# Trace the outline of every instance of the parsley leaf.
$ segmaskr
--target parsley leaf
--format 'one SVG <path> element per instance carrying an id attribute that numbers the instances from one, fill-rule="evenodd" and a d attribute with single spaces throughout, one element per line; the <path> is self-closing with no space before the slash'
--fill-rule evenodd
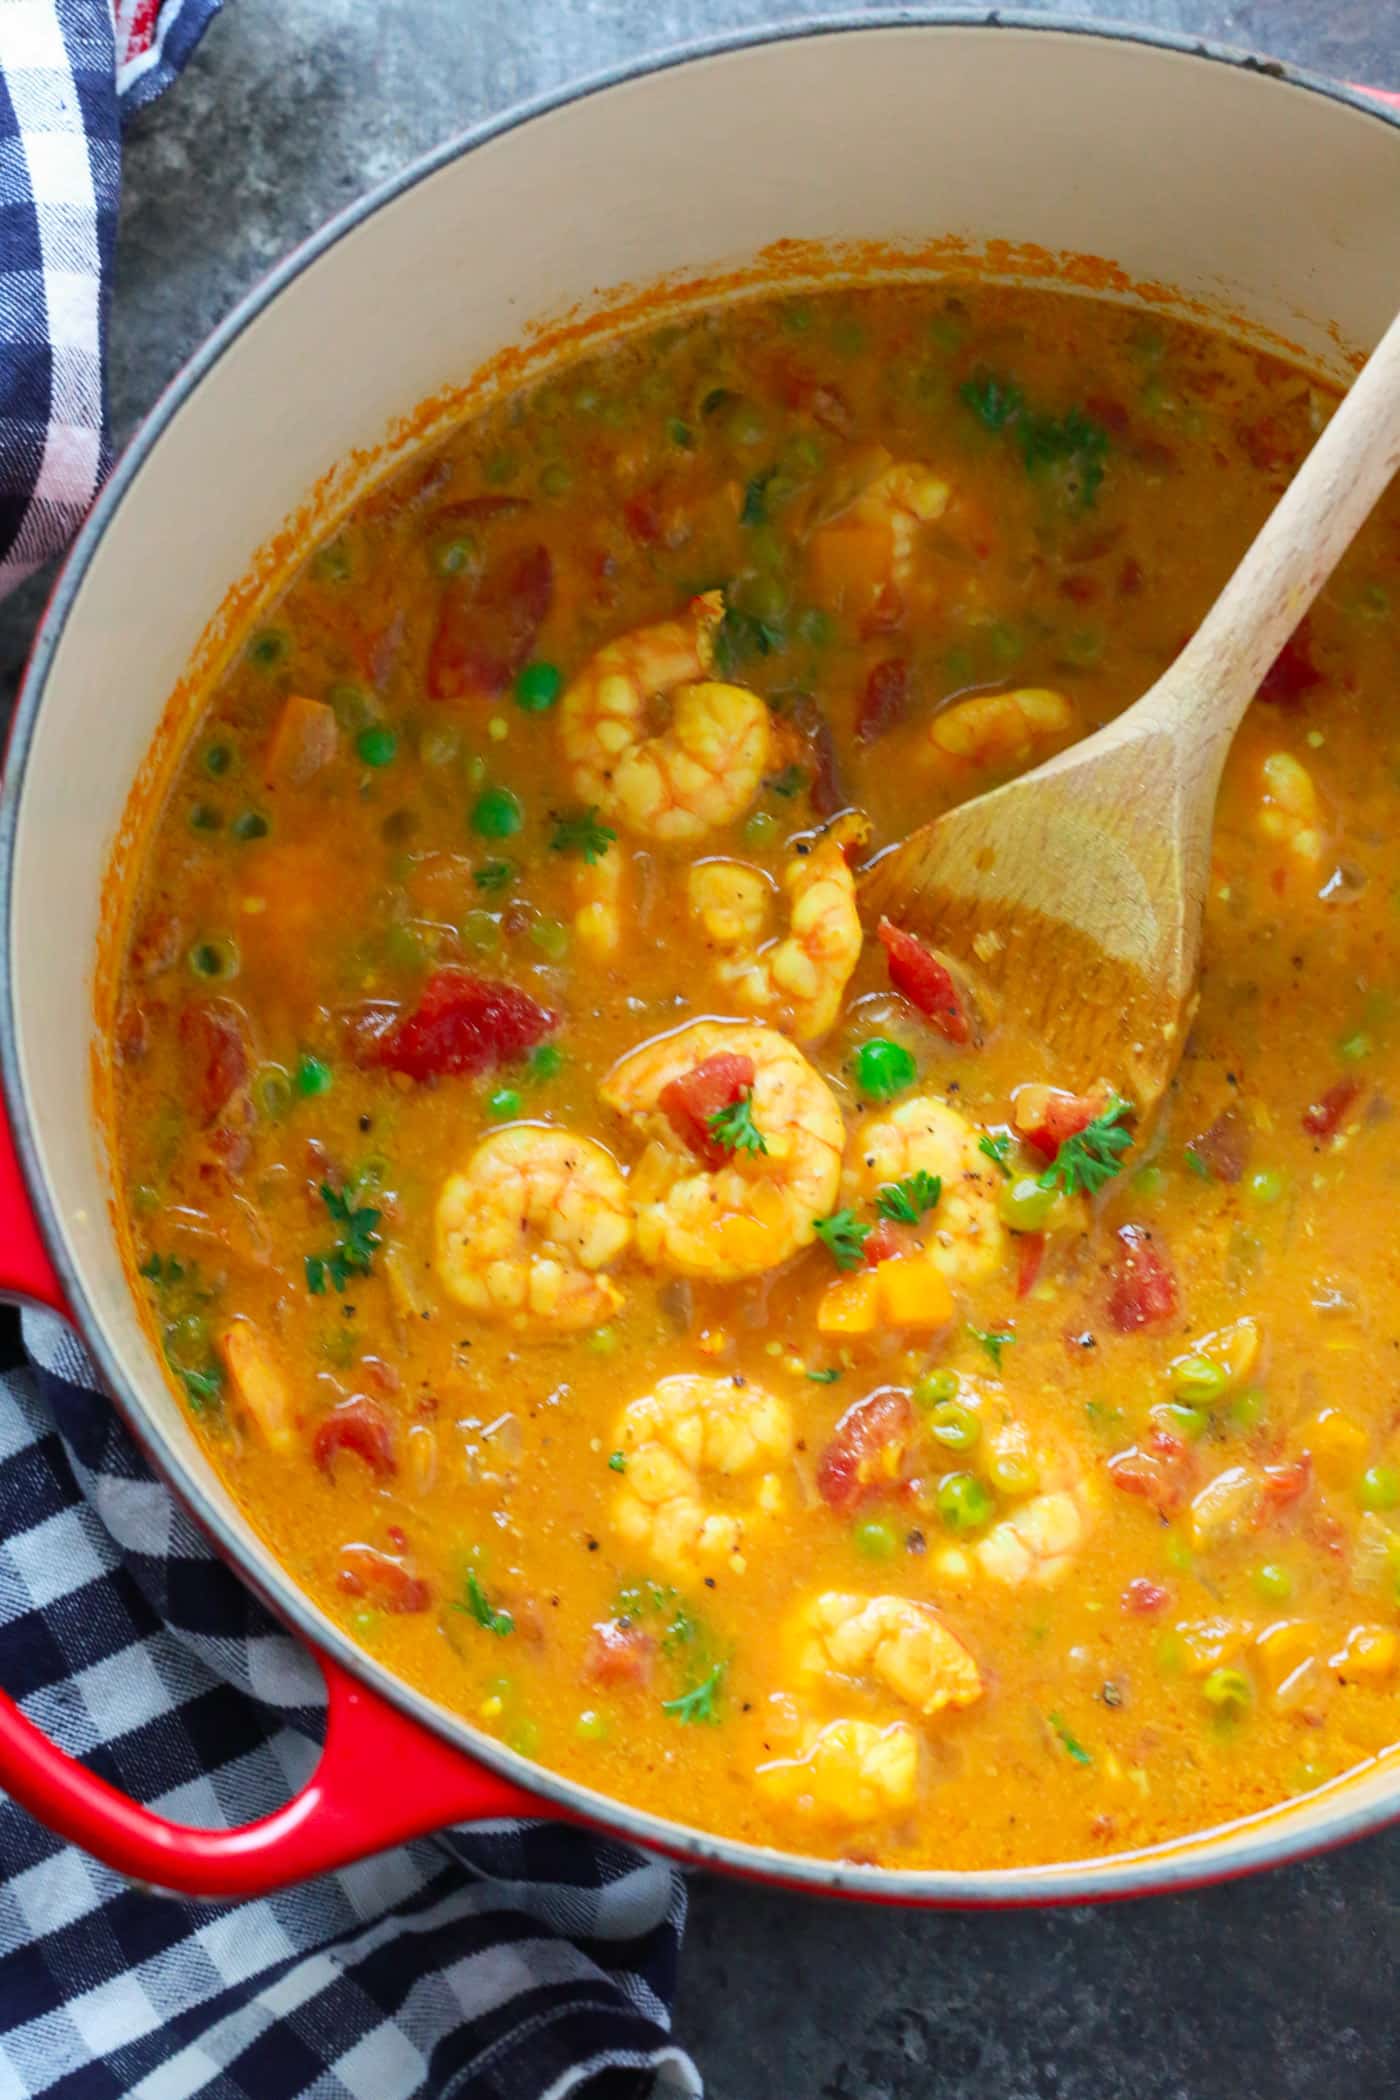
<path id="1" fill-rule="evenodd" d="M 716 1109 L 706 1119 L 707 1130 L 716 1143 L 729 1153 L 767 1154 L 768 1148 L 766 1141 L 754 1122 L 752 1114 L 752 1088 L 745 1090 L 736 1101 Z"/>
<path id="2" fill-rule="evenodd" d="M 832 1384 L 840 1380 L 843 1374 L 841 1369 L 837 1367 L 827 1367 L 819 1369 L 809 1369 L 805 1372 L 805 1376 L 809 1381 L 823 1385 Z"/>
<path id="3" fill-rule="evenodd" d="M 184 1280 L 186 1273 L 183 1264 L 174 1256 L 163 1257 L 153 1252 L 141 1266 L 138 1273 L 144 1278 L 159 1285 L 172 1285 Z"/>
<path id="4" fill-rule="evenodd" d="M 995 1137 L 985 1133 L 978 1141 L 978 1150 L 995 1164 L 1004 1178 L 1012 1179 L 1011 1169 L 1007 1162 L 1013 1139 L 1008 1132 Z"/>
<path id="5" fill-rule="evenodd" d="M 852 1270 L 861 1266 L 864 1259 L 863 1248 L 873 1229 L 859 1220 L 853 1210 L 845 1208 L 825 1218 L 813 1221 L 815 1232 L 840 1270 Z"/>
<path id="6" fill-rule="evenodd" d="M 381 1243 L 376 1229 L 382 1213 L 376 1208 L 352 1206 L 350 1197 L 335 1190 L 327 1183 L 321 1183 L 319 1193 L 331 1219 L 344 1229 L 329 1254 L 305 1257 L 305 1271 L 308 1290 L 314 1295 L 323 1295 L 328 1279 L 338 1294 L 343 1292 L 351 1275 L 370 1275 L 373 1252 Z"/>
<path id="7" fill-rule="evenodd" d="M 1013 1330 L 983 1330 L 968 1322 L 967 1332 L 983 1349 L 997 1368 L 1001 1367 L 1002 1350 L 1016 1342 L 1017 1337 Z"/>
<path id="8" fill-rule="evenodd" d="M 794 762 L 787 765 L 778 773 L 768 778 L 764 784 L 768 791 L 789 800 L 807 787 L 808 781 L 807 770 Z"/>
<path id="9" fill-rule="evenodd" d="M 1073 507 L 1082 510 L 1092 507 L 1104 476 L 1108 437 L 1106 429 L 1075 407 L 1062 418 L 1039 416 L 1027 417 L 1022 426 L 1022 455 L 1028 473 L 1035 474 L 1057 469 L 1063 493 Z"/>
<path id="10" fill-rule="evenodd" d="M 714 672 L 722 680 L 733 680 L 752 657 L 770 655 L 785 648 L 786 637 L 781 627 L 729 605 L 716 629 L 713 642 Z"/>
<path id="11" fill-rule="evenodd" d="M 1208 1182 L 1214 1179 L 1213 1171 L 1208 1161 L 1189 1144 L 1184 1151 L 1185 1165 L 1199 1178 Z"/>
<path id="12" fill-rule="evenodd" d="M 740 523 L 746 526 L 756 526 L 767 522 L 768 514 L 766 500 L 766 491 L 776 472 L 776 468 L 771 467 L 754 476 L 747 484 L 740 514 Z"/>
<path id="13" fill-rule="evenodd" d="M 662 1711 L 684 1724 L 716 1724 L 720 1718 L 717 1708 L 717 1701 L 726 1671 L 726 1664 L 722 1661 L 716 1663 L 699 1683 L 675 1698 L 662 1702 Z"/>
<path id="14" fill-rule="evenodd" d="M 455 1602 L 452 1608 L 471 1617 L 485 1630 L 500 1638 L 508 1637 L 514 1630 L 514 1617 L 508 1610 L 493 1608 L 474 1569 L 468 1568 L 465 1581 L 467 1600 L 465 1604 Z"/>
<path id="15" fill-rule="evenodd" d="M 877 1193 L 875 1206 L 880 1216 L 891 1222 L 916 1225 L 925 1213 L 936 1206 L 941 1196 L 942 1184 L 941 1178 L 918 1169 L 914 1174 L 897 1182 L 882 1185 Z"/>
<path id="16" fill-rule="evenodd" d="M 609 1468 L 618 1473 L 624 1473 L 627 1468 L 627 1460 L 625 1452 L 619 1449 L 613 1451 L 610 1455 L 608 1461 Z"/>
<path id="17" fill-rule="evenodd" d="M 1061 1188 L 1067 1196 L 1082 1191 L 1092 1196 L 1122 1169 L 1122 1155 L 1132 1143 L 1132 1133 L 1124 1124 L 1132 1112 L 1130 1104 L 1120 1099 L 1113 1099 L 1106 1110 L 1092 1120 L 1082 1131 L 1068 1138 L 1061 1145 L 1055 1160 L 1039 1177 L 1039 1186 L 1046 1189 Z"/>
<path id="18" fill-rule="evenodd" d="M 1020 387 L 982 368 L 959 388 L 960 399 L 969 407 L 986 429 L 994 432 L 1002 430 L 1017 419 L 1025 406 L 1025 397 Z"/>
<path id="19" fill-rule="evenodd" d="M 473 880 L 476 887 L 487 892 L 496 892 L 509 886 L 516 872 L 514 864 L 508 860 L 493 860 L 482 864 L 473 870 Z"/>
<path id="20" fill-rule="evenodd" d="M 1080 1765 L 1089 1766 L 1094 1762 L 1092 1756 L 1074 1736 L 1061 1716 L 1051 1712 L 1046 1718 L 1065 1752 L 1071 1760 Z"/>
<path id="21" fill-rule="evenodd" d="M 184 1386 L 192 1408 L 198 1413 L 220 1399 L 223 1386 L 223 1375 L 218 1366 L 212 1364 L 208 1370 L 191 1369 L 177 1365 L 172 1366 Z"/>
<path id="22" fill-rule="evenodd" d="M 587 864 L 592 865 L 602 858 L 617 837 L 617 832 L 599 821 L 597 805 L 585 809 L 555 813 L 555 829 L 550 841 L 551 851 L 581 855 Z"/>

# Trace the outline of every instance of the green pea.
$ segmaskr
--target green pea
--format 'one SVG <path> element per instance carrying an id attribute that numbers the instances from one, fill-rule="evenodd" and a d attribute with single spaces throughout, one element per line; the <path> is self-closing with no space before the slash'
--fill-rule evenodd
<path id="1" fill-rule="evenodd" d="M 160 1207 L 160 1194 L 156 1187 L 148 1183 L 138 1184 L 132 1193 L 132 1204 L 138 1212 L 149 1214 Z"/>
<path id="2" fill-rule="evenodd" d="M 792 334 L 805 334 L 810 331 L 814 319 L 813 309 L 809 302 L 802 300 L 793 300 L 785 303 L 780 311 L 780 323 L 785 332 Z"/>
<path id="3" fill-rule="evenodd" d="M 518 1092 L 510 1088 L 502 1088 L 493 1092 L 486 1101 L 486 1111 L 491 1120 L 508 1121 L 518 1118 L 522 1111 L 522 1099 Z"/>
<path id="4" fill-rule="evenodd" d="M 1381 582 L 1373 580 L 1365 585 L 1358 594 L 1352 609 L 1364 619 L 1375 620 L 1386 620 L 1390 616 L 1392 604 L 1390 593 Z"/>
<path id="5" fill-rule="evenodd" d="M 435 769 L 445 767 L 455 759 L 460 749 L 460 735 L 450 724 L 426 729 L 420 737 L 418 746 L 420 758 L 425 765 Z"/>
<path id="6" fill-rule="evenodd" d="M 1005 667 L 1016 661 L 1024 653 L 1025 639 L 1020 630 L 1005 622 L 998 622 L 990 625 L 985 631 L 985 636 L 992 659 L 998 666 Z"/>
<path id="7" fill-rule="evenodd" d="M 853 1060 L 856 1082 L 860 1091 L 870 1099 L 883 1101 L 889 1099 L 912 1084 L 917 1076 L 917 1064 L 907 1048 L 889 1038 L 875 1037 L 860 1045 Z"/>
<path id="8" fill-rule="evenodd" d="M 1157 1164 L 1149 1164 L 1138 1170 L 1131 1178 L 1130 1188 L 1139 1201 L 1151 1203 L 1160 1200 L 1166 1188 L 1167 1178 L 1165 1171 Z"/>
<path id="9" fill-rule="evenodd" d="M 991 1519 L 995 1506 L 992 1492 L 975 1474 L 963 1472 L 948 1475 L 940 1483 L 934 1500 L 937 1513 L 947 1528 L 957 1533 L 967 1533 L 983 1527 Z"/>
<path id="10" fill-rule="evenodd" d="M 974 681 L 975 668 L 971 651 L 964 645 L 953 645 L 944 656 L 944 673 L 952 683 L 953 691 L 960 690 Z"/>
<path id="11" fill-rule="evenodd" d="M 464 913 L 459 925 L 459 935 L 464 945 L 476 953 L 483 955 L 491 953 L 499 946 L 501 935 L 499 921 L 486 910 L 474 909 Z"/>
<path id="12" fill-rule="evenodd" d="M 1161 1634 L 1154 1645 L 1154 1660 L 1159 1673 L 1166 1675 L 1178 1675 L 1184 1666 L 1186 1658 L 1185 1646 L 1180 1636 L 1169 1629 Z"/>
<path id="13" fill-rule="evenodd" d="M 562 677 L 558 667 L 543 660 L 528 663 L 517 676 L 514 687 L 514 697 L 517 705 L 524 711 L 531 713 L 545 713 L 555 705 L 562 687 Z"/>
<path id="14" fill-rule="evenodd" d="M 917 1405 L 925 1409 L 935 1408 L 944 1403 L 955 1400 L 960 1389 L 959 1379 L 955 1373 L 946 1369 L 936 1369 L 922 1375 L 913 1387 L 913 1397 Z"/>
<path id="15" fill-rule="evenodd" d="M 283 630 L 268 627 L 251 637 L 247 647 L 248 658 L 260 669 L 271 670 L 282 664 L 290 653 L 290 638 Z"/>
<path id="16" fill-rule="evenodd" d="M 373 768 L 381 768 L 392 763 L 397 753 L 397 737 L 392 730 L 380 723 L 361 730 L 356 740 L 356 750 L 362 761 Z"/>
<path id="17" fill-rule="evenodd" d="M 1208 1428 L 1208 1417 L 1200 1408 L 1181 1403 L 1165 1403 L 1151 1408 L 1151 1420 L 1167 1433 L 1191 1442 L 1198 1441 Z"/>
<path id="18" fill-rule="evenodd" d="M 829 645 L 833 635 L 833 623 L 829 615 L 819 607 L 806 607 L 798 613 L 792 629 L 798 640 L 809 647 L 820 649 Z"/>
<path id="19" fill-rule="evenodd" d="M 1223 1395 L 1229 1383 L 1229 1373 L 1225 1368 L 1200 1355 L 1194 1355 L 1183 1359 L 1172 1368 L 1170 1374 L 1173 1394 L 1188 1403 L 1209 1406 Z"/>
<path id="20" fill-rule="evenodd" d="M 479 551 L 477 541 L 469 534 L 459 534 L 438 543 L 432 553 L 432 565 L 439 577 L 448 578 L 463 574 L 471 570 L 477 562 Z"/>
<path id="21" fill-rule="evenodd" d="M 197 831 L 212 832 L 221 828 L 223 819 L 221 814 L 217 808 L 204 802 L 197 802 L 190 807 L 189 820 L 191 828 Z"/>
<path id="22" fill-rule="evenodd" d="M 266 837 L 270 829 L 269 820 L 261 812 L 250 810 L 239 813 L 230 826 L 230 835 L 241 843 L 256 841 Z"/>
<path id="23" fill-rule="evenodd" d="M 352 681 L 341 681 L 332 685 L 327 694 L 327 700 L 335 715 L 338 724 L 348 734 L 356 734 L 377 719 L 378 708 L 373 696 L 363 687 Z"/>
<path id="24" fill-rule="evenodd" d="M 564 1065 L 564 1052 L 555 1044 L 541 1044 L 531 1050 L 526 1061 L 529 1074 L 532 1080 L 537 1082 L 548 1081 L 558 1076 Z"/>
<path id="25" fill-rule="evenodd" d="M 496 839 L 504 839 L 516 835 L 522 827 L 524 819 L 523 807 L 520 801 L 509 789 L 495 786 L 482 793 L 473 807 L 471 819 L 473 829 L 481 836 Z"/>
<path id="26" fill-rule="evenodd" d="M 267 1064 L 259 1068 L 254 1081 L 254 1100 L 260 1112 L 272 1119 L 278 1119 L 287 1112 L 292 1103 L 292 1081 L 285 1068 L 277 1064 Z"/>
<path id="27" fill-rule="evenodd" d="M 380 1628 L 382 1616 L 379 1612 L 371 1608 L 361 1608 L 351 1615 L 351 1628 L 360 1639 L 372 1638 Z"/>
<path id="28" fill-rule="evenodd" d="M 1031 1175 L 1016 1177 L 1001 1184 L 998 1201 L 1001 1218 L 1010 1230 L 1022 1233 L 1035 1233 L 1043 1230 L 1055 1206 L 1057 1198 L 1055 1188 L 1042 1187 L 1038 1177 Z"/>
<path id="29" fill-rule="evenodd" d="M 681 449 L 693 449 L 695 441 L 693 432 L 690 426 L 680 418 L 672 417 L 666 421 L 666 434 L 671 443 Z"/>
<path id="30" fill-rule="evenodd" d="M 742 609 L 765 622 L 779 621 L 788 610 L 789 596 L 787 588 L 776 575 L 760 574 L 746 579 L 739 594 Z"/>
<path id="31" fill-rule="evenodd" d="M 1103 631 L 1097 628 L 1083 628 L 1070 632 L 1062 640 L 1059 650 L 1064 661 L 1075 668 L 1087 668 L 1098 662 L 1102 656 L 1104 645 Z"/>
<path id="32" fill-rule="evenodd" d="M 503 447 L 491 454 L 484 463 L 483 473 L 488 485 L 496 487 L 506 485 L 515 478 L 519 470 L 519 459 Z"/>
<path id="33" fill-rule="evenodd" d="M 1227 1411 L 1226 1418 L 1230 1428 L 1239 1433 L 1247 1433 L 1257 1427 L 1264 1417 L 1266 1408 L 1266 1397 L 1259 1388 L 1249 1388 L 1235 1396 L 1231 1401 Z"/>
<path id="34" fill-rule="evenodd" d="M 1250 1681 L 1239 1669 L 1218 1666 L 1206 1676 L 1201 1685 L 1203 1698 L 1220 1712 L 1241 1711 L 1250 1704 L 1253 1696 Z"/>
<path id="35" fill-rule="evenodd" d="M 784 448 L 782 457 L 784 466 L 788 472 L 800 478 L 810 477 L 820 471 L 824 460 L 823 447 L 815 437 L 808 433 L 801 433 L 791 439 Z"/>
<path id="36" fill-rule="evenodd" d="M 537 1723 L 526 1717 L 517 1720 L 507 1732 L 506 1740 L 509 1747 L 523 1756 L 534 1757 L 539 1747 L 540 1731 Z"/>
<path id="37" fill-rule="evenodd" d="M 239 954 L 236 944 L 228 937 L 213 937 L 196 942 L 188 952 L 188 965 L 195 976 L 214 981 L 227 981 L 237 977 L 239 969 Z"/>
<path id="38" fill-rule="evenodd" d="M 890 1560 L 898 1549 L 898 1539 L 893 1527 L 883 1520 L 869 1519 L 859 1523 L 853 1528 L 852 1537 L 855 1547 L 864 1557 L 878 1561 Z"/>
<path id="39" fill-rule="evenodd" d="M 602 1713 L 593 1709 L 586 1709 L 579 1714 L 575 1722 L 574 1733 L 579 1740 L 594 1743 L 605 1741 L 610 1733 L 608 1720 Z"/>
<path id="40" fill-rule="evenodd" d="M 616 1331 L 610 1324 L 596 1329 L 589 1335 L 587 1345 L 591 1353 L 597 1356 L 606 1357 L 614 1354 L 620 1341 Z"/>
<path id="41" fill-rule="evenodd" d="M 541 917 L 533 921 L 529 929 L 530 940 L 550 961 L 557 962 L 562 961 L 568 951 L 570 942 L 569 930 L 561 921 L 548 917 Z"/>
<path id="42" fill-rule="evenodd" d="M 740 398 L 729 412 L 726 423 L 727 434 L 734 444 L 747 448 L 752 448 L 762 444 L 767 434 L 767 424 L 760 411 L 752 404 Z"/>
<path id="43" fill-rule="evenodd" d="M 413 927 L 400 923 L 394 923 L 387 930 L 385 937 L 385 952 L 387 961 L 393 969 L 410 970 L 420 967 L 424 961 L 424 947 L 422 938 Z"/>
<path id="44" fill-rule="evenodd" d="M 971 1449 L 979 1440 L 981 1433 L 981 1423 L 974 1410 L 955 1400 L 945 1400 L 934 1406 L 929 1415 L 929 1429 L 934 1439 L 947 1448 L 960 1452 Z"/>
<path id="45" fill-rule="evenodd" d="M 1273 1169 L 1262 1169 L 1251 1175 L 1247 1184 L 1248 1192 L 1252 1200 L 1262 1205 L 1272 1205 L 1278 1202 L 1284 1194 L 1285 1184 L 1282 1174 Z"/>
<path id="46" fill-rule="evenodd" d="M 756 811 L 746 821 L 743 834 L 747 845 L 760 849 L 769 845 L 776 836 L 779 828 L 777 818 L 769 811 Z"/>
<path id="47" fill-rule="evenodd" d="M 1360 1062 L 1371 1054 L 1374 1046 L 1372 1037 L 1366 1031 L 1358 1030 L 1338 1043 L 1338 1054 L 1345 1060 L 1351 1062 Z"/>
<path id="48" fill-rule="evenodd" d="M 296 1090 L 304 1097 L 315 1097 L 328 1093 L 333 1083 L 333 1076 L 330 1066 L 314 1054 L 304 1053 L 299 1061 L 295 1077 Z"/>
<path id="49" fill-rule="evenodd" d="M 548 499 L 557 499 L 567 495 L 572 485 L 573 477 L 568 467 L 562 461 L 556 461 L 545 467 L 539 478 L 540 493 Z"/>
<path id="50" fill-rule="evenodd" d="M 1254 1571 L 1252 1579 L 1256 1593 L 1267 1602 L 1285 1602 L 1291 1598 L 1294 1588 L 1293 1580 L 1287 1569 L 1280 1565 L 1270 1563 L 1261 1565 Z"/>
<path id="51" fill-rule="evenodd" d="M 1400 1504 L 1400 1470 L 1388 1464 L 1377 1464 L 1363 1472 L 1357 1496 L 1364 1508 L 1374 1511 L 1390 1510 Z"/>
<path id="52" fill-rule="evenodd" d="M 1039 1474 L 1036 1465 L 1028 1456 L 1012 1451 L 1005 1451 L 993 1455 L 987 1467 L 989 1477 L 994 1487 L 1004 1494 L 1022 1496 L 1032 1494 L 1039 1485 Z"/>
<path id="53" fill-rule="evenodd" d="M 207 746 L 202 757 L 203 768 L 212 778 L 220 778 L 229 772 L 233 762 L 233 753 L 229 746 L 219 743 Z"/>
<path id="54" fill-rule="evenodd" d="M 338 584 L 346 582 L 352 573 L 353 563 L 349 547 L 343 538 L 336 538 L 320 549 L 315 558 L 315 568 L 320 578 L 327 583 Z"/>
<path id="55" fill-rule="evenodd" d="M 1179 1573 L 1188 1574 L 1194 1570 L 1195 1562 L 1193 1554 L 1185 1542 L 1173 1533 L 1169 1533 L 1164 1548 L 1164 1556 L 1169 1567 Z"/>

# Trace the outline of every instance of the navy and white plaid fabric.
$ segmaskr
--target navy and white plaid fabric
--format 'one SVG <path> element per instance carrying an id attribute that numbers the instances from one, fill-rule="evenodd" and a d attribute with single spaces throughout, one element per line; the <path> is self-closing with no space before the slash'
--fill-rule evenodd
<path id="1" fill-rule="evenodd" d="M 199 1906 L 145 1893 L 56 1839 L 0 1796 L 0 2100 L 567 2100 L 690 2100 L 702 2090 L 690 2060 L 667 2039 L 684 1910 L 681 1879 L 662 1863 L 564 1826 L 500 1822 L 423 1841 L 263 1901 Z M 320 1724 L 320 1679 L 314 1667 L 208 1548 L 190 1520 L 143 1464 L 69 1330 L 49 1314 L 29 1314 L 0 1374 L 0 1681 L 34 1721 L 103 1776 L 179 1821 L 232 1825 L 267 1813 L 310 1773 Z"/>
<path id="2" fill-rule="evenodd" d="M 0 1795 L 0 2100 L 567 2100 L 686 2100 L 702 2091 L 691 2062 L 667 2040 L 684 1910 L 682 1882 L 667 1866 L 569 1828 L 503 1822 L 424 1841 L 262 1902 L 196 1906 L 145 1893 L 58 1841 Z M 270 1812 L 312 1769 L 322 1722 L 319 1673 L 220 1562 L 138 1457 L 69 1331 L 46 1314 L 18 1320 L 0 1308 L 0 1682 L 52 1739 L 130 1793 L 179 1821 L 230 1826 Z M 91 503 L 107 463 L 103 357 L 118 194 L 120 121 L 175 77 L 219 0 L 0 0 L 0 595 L 63 548 Z"/>
<path id="3" fill-rule="evenodd" d="M 220 0 L 0 0 L 0 596 L 62 549 L 91 505 L 108 462 L 105 387 L 106 328 L 118 202 L 120 121 L 159 93 L 180 70 Z"/>

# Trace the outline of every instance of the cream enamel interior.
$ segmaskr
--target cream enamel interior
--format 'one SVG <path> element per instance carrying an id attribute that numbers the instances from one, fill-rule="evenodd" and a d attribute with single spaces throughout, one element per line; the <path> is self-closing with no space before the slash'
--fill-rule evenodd
<path id="1" fill-rule="evenodd" d="M 79 551 L 77 595 L 61 598 L 33 677 L 42 691 L 13 817 L 10 919 L 14 1079 L 69 1274 L 77 1277 L 115 1382 L 130 1397 L 140 1427 L 268 1593 L 289 1602 L 304 1626 L 322 1622 L 288 1593 L 189 1435 L 137 1317 L 111 1233 L 107 1174 L 90 1115 L 91 984 L 102 884 L 129 786 L 213 607 L 319 476 L 426 396 L 469 375 L 534 322 L 612 287 L 744 264 L 774 240 L 1003 240 L 1112 258 L 1126 272 L 1288 340 L 1336 374 L 1381 332 L 1400 282 L 1400 127 L 1307 88 L 1193 54 L 1094 34 L 965 24 L 861 27 L 721 52 L 584 95 L 443 162 L 346 227 L 258 307 L 146 443 L 140 465 Z M 1253 1824 L 1151 1856 L 1012 1875 L 872 1877 L 893 1892 L 949 1901 L 1106 1892 L 1211 1874 L 1322 1841 L 1400 1801 L 1400 1778 L 1380 1769 Z M 816 1861 L 802 1877 L 829 1887 L 873 1878 Z M 325 1642 L 371 1680 L 376 1667 L 324 1627 Z M 701 1838 L 694 1850 L 743 1863 L 743 1848 Z M 533 1770 L 491 1744 L 490 1761 L 533 1781 Z M 618 1810 L 607 1820 L 645 1835 L 660 1827 Z M 471 1744 L 468 1725 L 442 1714 L 443 1732 Z M 542 1774 L 541 1792 L 571 1791 Z"/>

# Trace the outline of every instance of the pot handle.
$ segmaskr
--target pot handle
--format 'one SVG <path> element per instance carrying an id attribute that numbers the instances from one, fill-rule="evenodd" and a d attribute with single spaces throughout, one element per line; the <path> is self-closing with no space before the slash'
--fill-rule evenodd
<path id="1" fill-rule="evenodd" d="M 140 1805 L 55 1746 L 6 1695 L 0 1692 L 0 1785 L 48 1828 L 134 1880 L 187 1896 L 235 1900 L 262 1895 L 455 1822 L 554 1813 L 513 1783 L 474 1763 L 366 1688 L 326 1655 L 313 1651 L 327 1683 L 327 1735 L 317 1768 L 299 1792 L 269 1816 L 238 1828 L 211 1830 L 177 1824 Z"/>
<path id="2" fill-rule="evenodd" d="M 47 1827 L 118 1871 L 171 1892 L 224 1899 L 261 1895 L 451 1823 L 546 1812 L 532 1796 L 435 1737 L 314 1648 L 328 1691 L 327 1731 L 319 1763 L 305 1786 L 272 1815 L 240 1828 L 207 1831 L 174 1823 L 139 1804 L 60 1749 L 0 1690 L 0 1786 Z M 0 1298 L 42 1303 L 71 1320 L 63 1287 L 38 1231 L 4 1104 L 0 1098 Z"/>

